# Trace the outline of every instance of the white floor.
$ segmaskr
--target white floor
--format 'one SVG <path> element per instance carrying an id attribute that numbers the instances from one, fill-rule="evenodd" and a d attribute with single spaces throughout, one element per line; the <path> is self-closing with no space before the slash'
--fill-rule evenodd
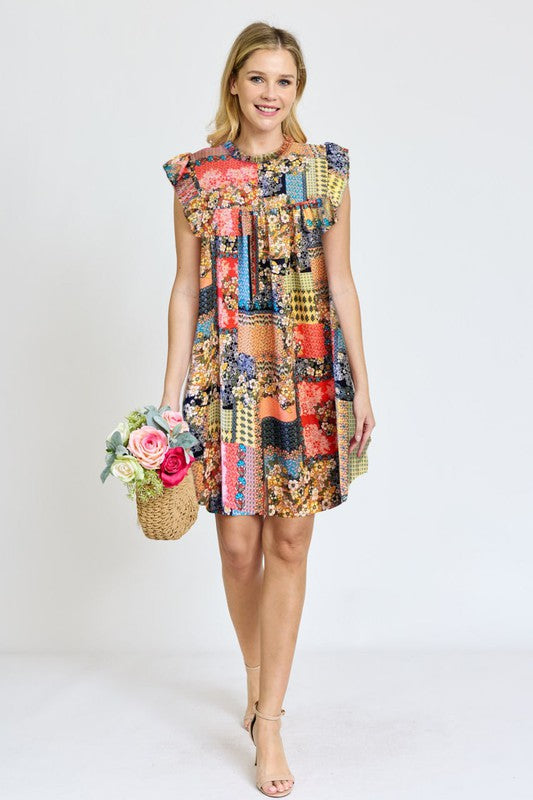
<path id="1" fill-rule="evenodd" d="M 296 780 L 291 796 L 313 800 L 419 800 L 531 800 L 533 796 L 533 653 L 490 651 L 472 653 L 383 651 L 313 654 L 297 651 L 285 700 L 282 727 L 285 751 Z M 5 655 L 0 658 L 0 796 L 5 800 L 112 800 L 261 797 L 255 785 L 254 749 L 249 735 L 239 726 L 245 705 L 245 677 L 238 653 L 206 656 L 33 656 Z"/>

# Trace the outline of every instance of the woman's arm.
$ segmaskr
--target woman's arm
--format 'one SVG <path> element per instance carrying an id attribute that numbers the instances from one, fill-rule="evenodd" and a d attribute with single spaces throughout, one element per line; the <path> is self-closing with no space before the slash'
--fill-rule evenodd
<path id="1" fill-rule="evenodd" d="M 360 456 L 375 425 L 375 421 L 370 402 L 367 371 L 363 349 L 361 315 L 358 294 L 352 277 L 350 257 L 350 201 L 349 186 L 347 185 L 341 202 L 337 210 L 337 221 L 323 236 L 322 240 L 330 294 L 333 300 L 346 346 L 347 354 L 355 389 L 354 404 L 354 412 L 356 419 L 356 428 L 355 437 L 350 444 L 350 452 L 359 444 L 357 455 Z"/>
<path id="2" fill-rule="evenodd" d="M 161 405 L 170 405 L 172 410 L 180 411 L 182 387 L 188 371 L 199 310 L 199 288 L 201 239 L 193 233 L 184 213 L 183 208 L 176 195 L 174 195 L 174 222 L 177 269 L 169 303 L 168 322 L 168 352 L 163 394 Z"/>

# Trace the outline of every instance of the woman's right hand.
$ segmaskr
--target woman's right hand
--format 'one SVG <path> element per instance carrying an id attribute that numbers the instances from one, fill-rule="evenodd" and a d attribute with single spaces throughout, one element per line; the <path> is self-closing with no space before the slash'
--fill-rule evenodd
<path id="1" fill-rule="evenodd" d="M 160 408 L 166 405 L 169 405 L 171 410 L 177 412 L 181 413 L 181 409 L 179 406 L 179 401 L 174 397 L 170 396 L 164 393 L 159 407 Z"/>

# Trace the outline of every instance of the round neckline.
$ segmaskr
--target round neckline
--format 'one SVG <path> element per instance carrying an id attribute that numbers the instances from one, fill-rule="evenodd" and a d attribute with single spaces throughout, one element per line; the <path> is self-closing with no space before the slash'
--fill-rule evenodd
<path id="1" fill-rule="evenodd" d="M 293 140 L 289 135 L 285 134 L 283 135 L 284 141 L 276 150 L 266 153 L 252 155 L 241 151 L 233 141 L 228 139 L 224 144 L 224 145 L 234 158 L 244 161 L 261 162 L 276 158 L 282 156 L 289 148 Z"/>

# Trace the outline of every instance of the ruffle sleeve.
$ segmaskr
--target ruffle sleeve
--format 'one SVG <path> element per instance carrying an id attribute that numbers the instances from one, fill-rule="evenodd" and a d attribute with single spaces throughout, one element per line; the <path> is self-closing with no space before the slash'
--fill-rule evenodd
<path id="1" fill-rule="evenodd" d="M 204 232 L 205 200 L 204 195 L 198 184 L 194 169 L 194 164 L 191 153 L 181 153 L 169 159 L 162 165 L 168 178 L 174 187 L 175 192 L 182 206 L 186 218 L 194 234 L 201 237 Z"/>
<path id="2" fill-rule="evenodd" d="M 327 168 L 326 192 L 322 198 L 321 207 L 321 218 L 322 228 L 325 232 L 334 225 L 338 218 L 337 211 L 342 199 L 349 180 L 350 161 L 349 160 L 349 149 L 333 142 L 325 142 L 325 149 Z"/>

